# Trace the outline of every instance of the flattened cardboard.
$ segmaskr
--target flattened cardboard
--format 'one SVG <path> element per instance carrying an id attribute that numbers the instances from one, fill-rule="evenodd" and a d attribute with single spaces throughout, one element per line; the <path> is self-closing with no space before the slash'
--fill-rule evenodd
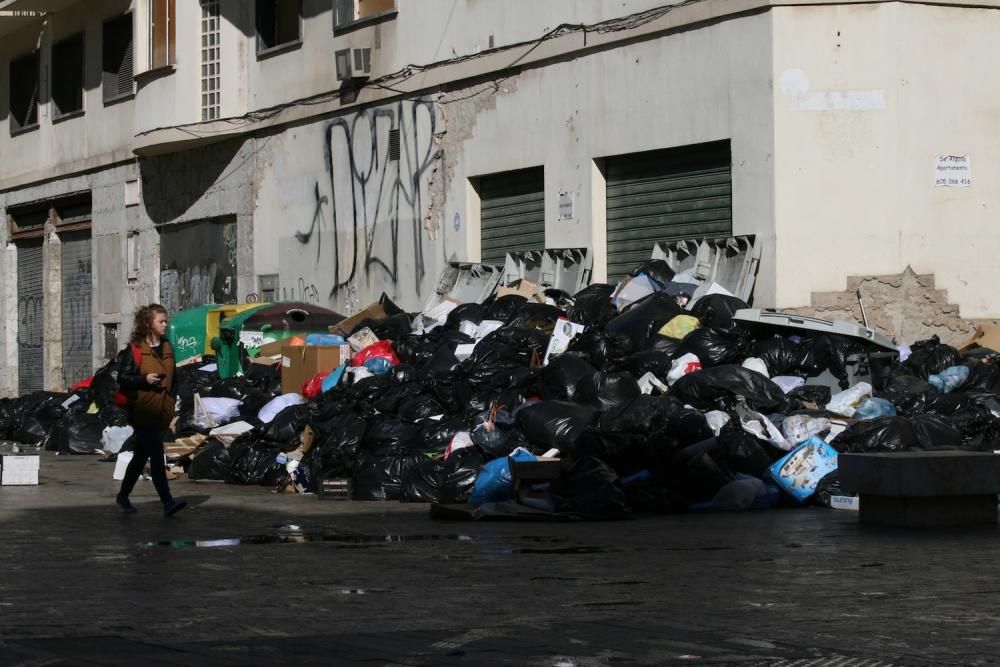
<path id="1" fill-rule="evenodd" d="M 387 314 L 379 303 L 373 303 L 358 313 L 342 321 L 336 325 L 330 327 L 330 332 L 336 334 L 340 335 L 346 339 L 361 322 L 367 319 L 380 320 L 388 318 Z"/>

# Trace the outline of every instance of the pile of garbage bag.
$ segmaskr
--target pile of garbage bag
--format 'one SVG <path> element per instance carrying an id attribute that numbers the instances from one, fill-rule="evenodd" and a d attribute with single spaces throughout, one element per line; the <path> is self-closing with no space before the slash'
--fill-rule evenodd
<path id="1" fill-rule="evenodd" d="M 281 364 L 249 363 L 244 375 L 224 379 L 197 364 L 178 368 L 175 464 L 191 478 L 319 494 L 345 482 L 351 499 L 501 506 L 511 503 L 543 512 L 607 519 L 632 513 L 767 508 L 781 505 L 828 504 L 837 493 L 836 454 L 936 449 L 990 451 L 1000 448 L 1000 354 L 982 347 L 960 352 L 935 338 L 899 348 L 877 370 L 870 355 L 887 352 L 863 338 L 824 331 L 751 326 L 739 315 L 750 306 L 727 293 L 698 297 L 670 289 L 672 272 L 665 266 L 645 266 L 618 286 L 593 284 L 574 295 L 554 290 L 492 296 L 481 303 L 442 303 L 431 312 L 405 313 L 383 296 L 385 318 L 364 320 L 331 342 L 353 345 L 342 366 L 309 379 L 298 392 L 281 393 Z M 66 453 L 113 452 L 129 446 L 125 412 L 113 400 L 117 388 L 111 364 L 71 393 L 38 392 L 0 403 L 0 436 Z M 630 300 L 628 283 L 642 278 L 641 298 Z"/>

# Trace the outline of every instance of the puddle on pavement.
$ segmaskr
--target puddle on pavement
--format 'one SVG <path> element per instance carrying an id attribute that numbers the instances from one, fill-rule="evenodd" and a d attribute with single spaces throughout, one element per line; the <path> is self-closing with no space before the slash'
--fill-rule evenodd
<path id="1" fill-rule="evenodd" d="M 416 534 L 412 535 L 384 534 L 326 533 L 306 531 L 295 525 L 284 525 L 277 528 L 275 534 L 262 534 L 239 537 L 203 540 L 159 540 L 137 544 L 140 549 L 149 549 L 161 547 L 172 548 L 217 548 L 250 545 L 326 543 L 336 545 L 341 548 L 353 548 L 389 544 L 428 542 L 488 542 L 500 538 L 496 536 L 476 536 L 460 534 Z M 513 553 L 578 553 L 577 549 L 591 549 L 583 547 L 568 547 L 564 549 L 529 548 L 509 550 Z M 565 538 L 537 536 L 526 536 L 519 538 L 507 538 L 538 543 L 555 543 L 566 542 Z"/>

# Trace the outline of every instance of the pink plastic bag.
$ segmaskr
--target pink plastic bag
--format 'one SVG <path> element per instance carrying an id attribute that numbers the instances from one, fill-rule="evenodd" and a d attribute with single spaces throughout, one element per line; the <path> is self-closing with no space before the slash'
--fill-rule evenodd
<path id="1" fill-rule="evenodd" d="M 373 359 L 380 358 L 387 360 L 393 366 L 397 365 L 401 362 L 393 350 L 391 341 L 387 340 L 382 340 L 365 348 L 353 356 L 351 365 L 355 367 L 364 365 L 366 361 Z"/>

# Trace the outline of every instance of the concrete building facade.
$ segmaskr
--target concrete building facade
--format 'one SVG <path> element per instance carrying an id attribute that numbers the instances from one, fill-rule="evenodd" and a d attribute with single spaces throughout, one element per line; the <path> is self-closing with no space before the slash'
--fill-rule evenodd
<path id="1" fill-rule="evenodd" d="M 448 262 L 495 262 L 507 249 L 588 248 L 594 257 L 593 281 L 615 280 L 662 239 L 753 235 L 763 249 L 754 298 L 757 306 L 820 308 L 854 276 L 934 275 L 935 299 L 926 312 L 945 306 L 951 320 L 1000 318 L 992 287 L 999 274 L 1000 229 L 993 221 L 1000 199 L 992 184 L 1000 167 L 999 87 L 994 84 L 1000 2 L 752 0 L 485 2 L 481 0 L 4 0 L 0 2 L 0 117 L 0 205 L 8 223 L 0 230 L 3 321 L 1 392 L 67 386 L 123 343 L 136 306 L 159 299 L 173 310 L 201 303 L 253 300 L 305 300 L 350 314 L 384 293 L 413 311 L 425 304 Z"/>

